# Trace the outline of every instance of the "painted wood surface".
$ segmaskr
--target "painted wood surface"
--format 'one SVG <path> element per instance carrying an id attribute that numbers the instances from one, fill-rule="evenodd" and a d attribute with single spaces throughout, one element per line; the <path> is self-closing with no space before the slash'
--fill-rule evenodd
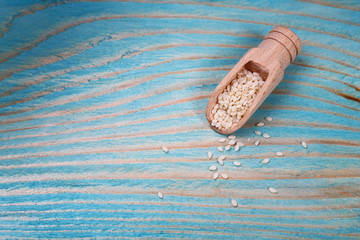
<path id="1" fill-rule="evenodd" d="M 360 175 L 359 91 L 360 85 L 360 2 L 355 0 L 249 1 L 82 1 L 0 0 L 0 239 L 78 238 L 217 239 L 359 239 Z M 284 25 L 294 31 L 303 42 L 303 51 L 286 70 L 284 79 L 244 127 L 234 134 L 246 145 L 237 152 L 233 150 L 223 153 L 217 151 L 219 134 L 210 129 L 205 116 L 205 110 L 209 95 L 220 81 L 249 48 L 257 46 L 274 25 Z M 223 166 L 217 171 L 229 174 L 229 180 L 213 179 L 208 167 L 216 164 L 216 158 L 224 153 L 227 157 Z M 270 134 L 271 139 L 264 139 L 254 133 L 255 129 Z M 265 121 L 265 127 L 254 127 L 257 121 Z M 230 199 L 237 199 L 238 207 L 231 207 Z M 215 153 L 212 161 L 207 158 L 207 151 Z M 161 150 L 162 144 L 170 148 L 167 154 Z M 265 157 L 271 158 L 268 164 L 259 163 Z M 278 194 L 269 193 L 268 187 L 276 188 Z M 283 151 L 284 157 L 276 157 L 275 151 Z M 243 165 L 236 167 L 231 162 L 236 159 Z M 266 116 L 272 116 L 273 122 L 262 120 Z M 299 144 L 304 140 L 308 145 L 307 150 Z M 157 197 L 159 191 L 163 193 L 163 200 Z M 253 145 L 260 138 L 260 146 Z"/>

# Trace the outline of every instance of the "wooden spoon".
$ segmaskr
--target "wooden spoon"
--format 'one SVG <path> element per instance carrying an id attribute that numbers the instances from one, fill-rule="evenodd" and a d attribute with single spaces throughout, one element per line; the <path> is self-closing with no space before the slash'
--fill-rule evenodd
<path id="1" fill-rule="evenodd" d="M 222 134 L 229 134 L 234 132 L 243 126 L 246 122 L 257 109 L 280 82 L 284 75 L 284 70 L 295 58 L 300 52 L 302 47 L 300 39 L 288 28 L 280 26 L 276 26 L 268 33 L 258 47 L 250 49 L 240 60 L 218 85 L 210 96 L 206 110 L 206 117 L 212 128 L 216 131 Z M 251 106 L 247 110 L 239 122 L 233 124 L 231 128 L 227 129 L 219 129 L 211 125 L 213 118 L 212 110 L 217 102 L 218 97 L 243 68 L 252 72 L 258 72 L 265 82 L 263 86 L 259 90 L 257 95 Z"/>

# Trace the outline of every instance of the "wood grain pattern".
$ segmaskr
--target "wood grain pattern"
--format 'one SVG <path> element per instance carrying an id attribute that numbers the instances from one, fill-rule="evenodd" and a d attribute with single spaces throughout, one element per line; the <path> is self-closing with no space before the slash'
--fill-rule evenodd
<path id="1" fill-rule="evenodd" d="M 359 1 L 352 0 L 250 1 L 237 0 L 209 1 L 164 1 L 31 0 L 27 1 L 0 1 L 0 239 L 135 239 L 359 239 L 360 178 L 360 28 Z M 205 109 L 210 95 L 220 81 L 249 49 L 258 46 L 266 34 L 276 25 L 283 25 L 294 31 L 302 41 L 303 51 L 285 71 L 284 79 L 236 135 L 246 146 L 238 152 L 230 150 L 221 171 L 229 174 L 229 180 L 213 180 L 209 167 L 221 153 L 217 151 L 219 134 L 213 131 L 207 123 Z M 267 116 L 274 117 L 261 128 L 253 125 Z M 270 134 L 271 139 L 264 139 L 254 134 L 255 129 Z M 213 161 L 206 158 L 208 150 L 215 154 Z M 268 187 L 276 187 L 278 194 L 269 194 Z M 230 202 L 233 197 L 240 205 L 235 209 Z M 241 168 L 233 166 L 232 160 L 242 162 Z M 169 147 L 169 153 L 162 152 L 161 145 Z M 282 151 L 285 157 L 276 157 L 275 151 Z M 300 145 L 300 141 L 307 141 L 308 150 Z M 266 157 L 271 158 L 268 164 L 259 163 Z M 157 191 L 163 192 L 164 200 L 157 197 Z M 258 138 L 261 145 L 253 146 Z"/>

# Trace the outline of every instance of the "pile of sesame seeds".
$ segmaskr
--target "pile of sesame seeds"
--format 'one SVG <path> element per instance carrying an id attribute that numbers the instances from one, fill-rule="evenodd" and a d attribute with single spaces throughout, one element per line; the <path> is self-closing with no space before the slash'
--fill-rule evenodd
<path id="1" fill-rule="evenodd" d="M 219 129 L 228 129 L 232 127 L 235 123 L 239 122 L 247 110 L 251 105 L 260 89 L 264 84 L 265 82 L 257 72 L 252 72 L 244 69 L 238 73 L 237 78 L 232 81 L 224 90 L 218 97 L 217 103 L 212 110 L 212 113 L 214 117 L 211 123 L 211 125 Z"/>
<path id="2" fill-rule="evenodd" d="M 232 147 L 236 153 L 242 148 L 246 146 L 244 142 L 239 140 L 235 135 L 230 135 L 226 137 L 222 137 L 217 140 L 218 144 L 217 149 L 220 155 L 215 157 L 216 153 L 210 152 L 212 151 L 207 152 L 207 156 L 208 160 L 212 160 L 216 159 L 216 163 L 220 166 L 217 166 L 216 164 L 208 166 L 208 170 L 212 172 L 212 179 L 215 180 L 219 179 L 219 177 L 224 180 L 231 178 L 227 173 L 223 172 L 221 168 L 224 166 L 224 162 L 228 157 L 225 152 L 230 151 Z M 263 133 L 259 130 L 255 130 L 254 132 L 257 136 L 261 136 L 266 140 L 272 138 L 268 133 Z M 278 191 L 273 187 L 268 187 L 267 189 L 269 193 L 274 194 L 278 194 Z M 262 164 L 266 164 L 270 163 L 270 158 L 266 157 L 259 162 Z M 231 199 L 230 202 L 233 207 L 238 207 L 238 203 L 235 199 Z M 233 165 L 238 168 L 242 165 L 238 160 L 233 161 Z M 260 121 L 255 124 L 255 127 L 264 127 L 265 123 Z M 275 156 L 279 157 L 283 157 L 284 153 L 280 151 L 276 151 Z M 302 141 L 300 143 L 303 148 L 307 149 L 308 147 L 306 142 Z M 161 146 L 164 153 L 169 153 L 169 149 L 165 146 Z M 265 121 L 270 122 L 273 120 L 271 117 L 264 117 Z M 260 141 L 258 138 L 254 143 L 255 146 L 260 146 Z M 160 192 L 156 193 L 160 199 L 163 199 L 163 194 Z M 248 142 L 250 142 L 252 138 L 247 138 Z"/>

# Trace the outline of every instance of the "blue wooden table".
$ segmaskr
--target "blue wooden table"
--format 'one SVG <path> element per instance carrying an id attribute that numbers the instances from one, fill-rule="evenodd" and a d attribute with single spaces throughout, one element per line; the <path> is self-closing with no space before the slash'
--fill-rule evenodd
<path id="1" fill-rule="evenodd" d="M 0 239 L 7 239 L 104 239 L 111 238 L 180 239 L 359 239 L 360 178 L 360 4 L 359 0 L 244 1 L 240 0 L 210 1 L 134 1 L 0 0 Z M 210 129 L 204 114 L 209 95 L 220 81 L 249 48 L 256 47 L 272 27 L 277 25 L 289 26 L 303 42 L 303 51 L 286 70 L 284 79 L 244 127 L 235 133 L 237 140 L 246 144 L 236 153 L 233 148 L 222 153 L 217 150 L 219 134 Z M 211 165 L 219 166 L 217 172 L 228 173 L 229 179 L 212 179 Z M 217 165 L 216 160 L 219 155 L 227 155 L 224 166 Z M 254 134 L 255 129 L 271 135 L 270 140 Z M 253 126 L 258 121 L 264 121 L 265 127 Z M 230 199 L 238 201 L 238 207 L 231 206 Z M 214 152 L 213 160 L 206 157 L 209 151 Z M 271 158 L 268 164 L 261 164 L 263 158 Z M 301 147 L 300 141 L 307 142 L 308 149 Z M 275 156 L 276 151 L 283 151 L 284 157 Z M 279 193 L 273 194 L 267 190 L 274 187 Z M 233 165 L 234 159 L 241 163 L 240 168 Z M 169 153 L 162 152 L 161 146 L 168 147 Z M 271 122 L 264 120 L 267 115 L 273 118 Z M 162 200 L 157 195 L 158 191 L 164 195 Z M 259 147 L 253 144 L 260 139 Z"/>

